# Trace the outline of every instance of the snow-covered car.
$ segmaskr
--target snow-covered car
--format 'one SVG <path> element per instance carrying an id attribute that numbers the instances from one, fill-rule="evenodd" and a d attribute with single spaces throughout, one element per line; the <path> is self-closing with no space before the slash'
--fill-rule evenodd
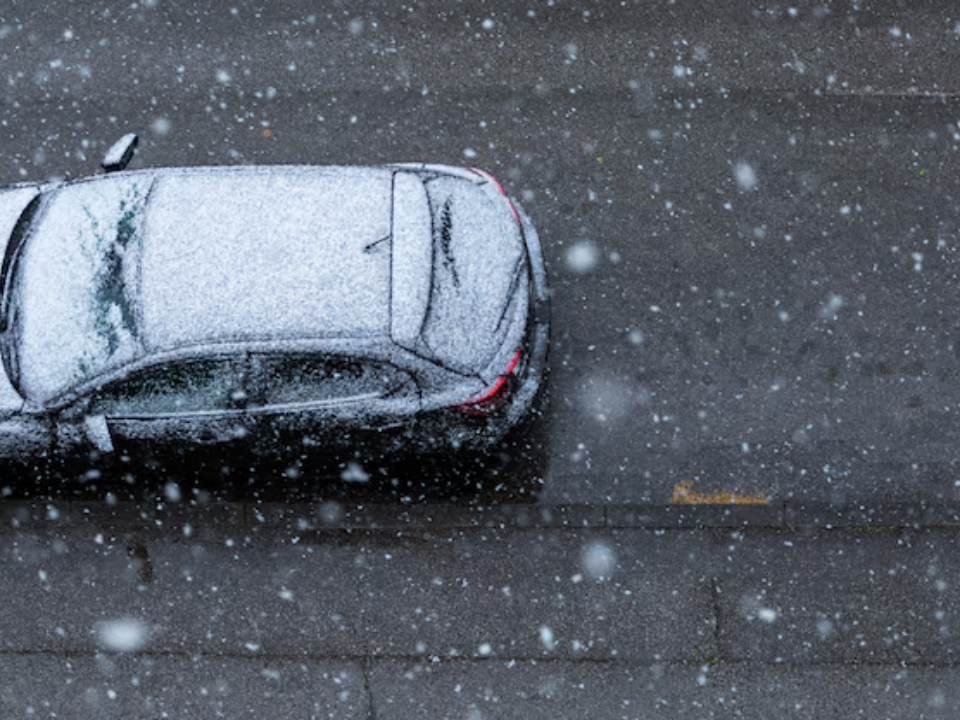
<path id="1" fill-rule="evenodd" d="M 373 447 L 381 454 L 491 450 L 530 413 L 543 378 L 548 341 L 547 296 L 544 265 L 536 231 L 524 211 L 483 171 L 422 163 L 368 167 L 275 166 L 166 168 L 118 171 L 74 181 L 0 188 L 0 246 L 3 250 L 0 338 L 4 373 L 0 381 L 0 456 L 38 466 L 46 458 L 163 456 L 189 447 L 246 448 L 295 460 L 330 451 Z"/>

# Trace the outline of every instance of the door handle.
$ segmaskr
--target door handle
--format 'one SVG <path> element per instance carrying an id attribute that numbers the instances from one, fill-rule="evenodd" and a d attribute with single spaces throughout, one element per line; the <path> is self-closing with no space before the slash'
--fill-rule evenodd
<path id="1" fill-rule="evenodd" d="M 110 453 L 114 452 L 114 446 L 106 418 L 102 415 L 87 415 L 84 419 L 83 425 L 86 436 L 91 443 L 102 453 Z"/>

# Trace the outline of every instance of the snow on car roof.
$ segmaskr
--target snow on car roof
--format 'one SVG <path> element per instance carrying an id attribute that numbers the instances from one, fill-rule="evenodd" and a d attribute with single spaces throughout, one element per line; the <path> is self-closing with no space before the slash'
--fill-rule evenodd
<path id="1" fill-rule="evenodd" d="M 389 324 L 390 246 L 386 241 L 391 232 L 391 171 L 380 169 L 348 168 L 289 168 L 213 169 L 158 176 L 151 190 L 146 210 L 139 283 L 141 335 L 147 350 L 159 350 L 208 342 L 385 334 Z"/>
<path id="2" fill-rule="evenodd" d="M 17 335 L 20 389 L 31 399 L 43 401 L 93 377 L 126 364 L 147 352 L 222 342 L 388 335 L 390 322 L 391 244 L 391 170 L 376 168 L 271 167 L 267 168 L 197 168 L 125 173 L 69 184 L 53 191 L 27 243 L 17 281 Z"/>

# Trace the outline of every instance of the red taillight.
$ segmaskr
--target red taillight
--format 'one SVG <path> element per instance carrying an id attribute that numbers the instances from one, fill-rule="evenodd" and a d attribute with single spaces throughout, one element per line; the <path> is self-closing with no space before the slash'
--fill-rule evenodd
<path id="1" fill-rule="evenodd" d="M 522 351 L 518 348 L 504 374 L 500 375 L 491 387 L 483 394 L 469 401 L 452 407 L 456 411 L 472 415 L 486 415 L 497 411 L 508 401 L 514 389 L 515 383 L 515 372 L 520 362 Z"/>
<path id="2" fill-rule="evenodd" d="M 518 211 L 502 186 L 492 175 L 478 168 L 469 168 L 470 171 L 488 180 L 507 201 L 507 202 L 515 220 L 519 225 L 521 223 Z"/>

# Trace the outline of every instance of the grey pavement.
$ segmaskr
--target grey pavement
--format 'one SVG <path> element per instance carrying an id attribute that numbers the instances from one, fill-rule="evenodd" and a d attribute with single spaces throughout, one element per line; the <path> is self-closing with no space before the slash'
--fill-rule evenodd
<path id="1" fill-rule="evenodd" d="M 0 700 L 3 716 L 100 717 L 321 717 L 730 717 L 953 717 L 958 710 L 957 673 L 960 572 L 957 528 L 851 526 L 842 529 L 763 527 L 692 529 L 520 526 L 370 527 L 313 525 L 314 508 L 305 507 L 297 535 L 233 508 L 212 508 L 222 522 L 208 522 L 208 510 L 179 514 L 206 528 L 201 538 L 156 514 L 142 525 L 143 509 L 130 502 L 71 509 L 89 519 L 49 512 L 34 522 L 25 512 L 0 530 L 0 585 L 5 612 L 0 620 L 0 661 L 6 678 Z"/>
<path id="2" fill-rule="evenodd" d="M 550 271 L 554 328 L 548 410 L 531 441 L 547 459 L 525 483 L 537 492 L 435 495 L 319 486 L 286 498 L 199 496 L 173 504 L 155 484 L 134 488 L 140 503 L 92 491 L 19 500 L 16 485 L 0 480 L 0 718 L 790 718 L 956 718 L 960 713 L 957 531 L 960 526 L 957 254 L 960 240 L 960 11 L 941 0 L 834 2 L 521 2 L 201 3 L 178 0 L 70 3 L 0 0 L 0 183 L 89 174 L 101 152 L 124 131 L 141 132 L 137 167 L 186 164 L 444 162 L 489 168 L 521 202 L 540 230 Z M 430 487 L 431 475 L 413 469 L 410 486 Z"/>
<path id="3" fill-rule="evenodd" d="M 947 668 L 854 666 L 820 668 L 729 663 L 717 665 L 631 664 L 485 660 L 480 661 L 388 660 L 362 663 L 276 660 L 269 662 L 232 658 L 175 659 L 86 657 L 74 659 L 18 655 L 3 666 L 13 679 L 0 693 L 0 708 L 6 717 L 119 718 L 189 717 L 194 718 L 259 718 L 282 717 L 365 719 L 371 717 L 398 719 L 527 718 L 588 717 L 653 719 L 708 718 L 949 718 L 955 717 L 959 700 L 955 674 Z"/>
<path id="4" fill-rule="evenodd" d="M 957 373 L 955 264 L 960 211 L 960 125 L 956 17 L 934 1 L 912 6 L 908 15 L 893 1 L 853 7 L 753 5 L 738 1 L 706 11 L 696 2 L 665 2 L 614 8 L 608 2 L 524 9 L 511 3 L 462 5 L 454 13 L 426 3 L 404 13 L 380 4 L 329 14 L 293 2 L 283 9 L 215 10 L 159 0 L 126 9 L 105 4 L 97 10 L 17 3 L 4 17 L 0 53 L 11 65 L 0 99 L 0 180 L 89 174 L 102 150 L 123 131 L 142 131 L 138 166 L 293 162 L 366 163 L 414 159 L 484 165 L 502 178 L 530 212 L 543 238 L 553 286 L 552 402 L 543 500 L 548 504 L 662 504 L 680 481 L 787 501 L 848 506 L 957 502 Z"/>

